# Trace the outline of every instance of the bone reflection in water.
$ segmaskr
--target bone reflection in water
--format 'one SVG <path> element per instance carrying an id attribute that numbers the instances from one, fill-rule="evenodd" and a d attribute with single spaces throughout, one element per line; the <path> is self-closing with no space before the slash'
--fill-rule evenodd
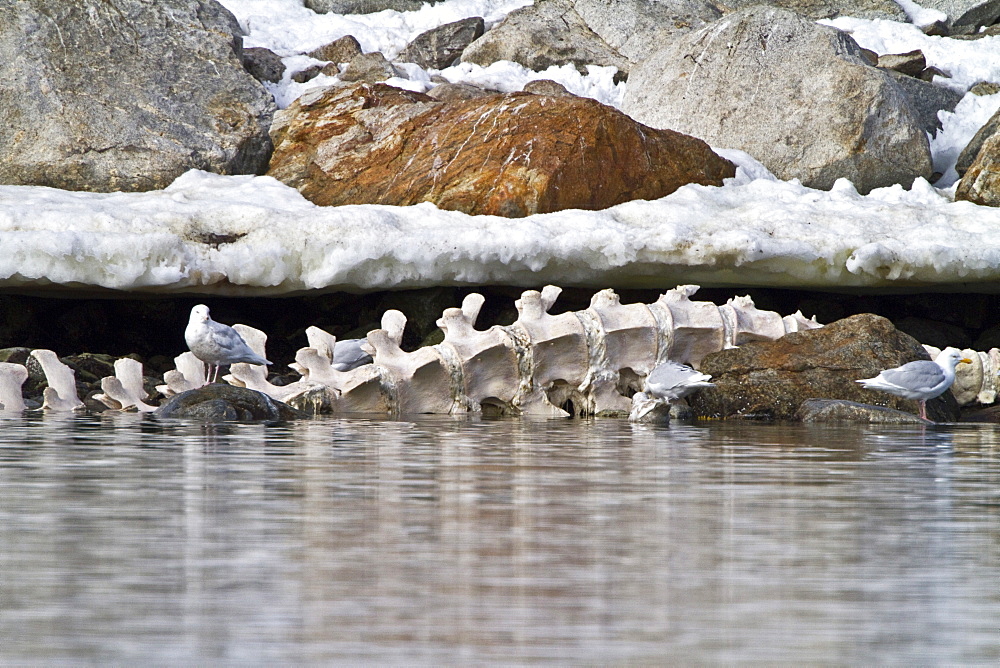
<path id="1" fill-rule="evenodd" d="M 25 366 L 18 364 L 4 362 L 0 364 L 0 410 L 7 411 L 23 411 L 26 407 L 23 400 L 21 388 L 28 377 L 28 372 Z"/>
<path id="2" fill-rule="evenodd" d="M 56 411 L 69 411 L 81 409 L 85 406 L 78 396 L 75 378 L 75 373 L 72 368 L 61 362 L 52 350 L 36 349 L 30 353 L 41 365 L 47 381 L 48 385 L 43 392 L 43 404 L 41 408 Z"/>
<path id="3" fill-rule="evenodd" d="M 94 395 L 94 399 L 99 401 L 109 408 L 116 410 L 126 410 L 134 408 L 141 412 L 154 412 L 157 407 L 144 403 L 147 395 L 143 385 L 143 367 L 141 363 L 131 358 L 122 358 L 114 362 L 115 376 L 104 377 L 101 381 L 102 394 Z"/>

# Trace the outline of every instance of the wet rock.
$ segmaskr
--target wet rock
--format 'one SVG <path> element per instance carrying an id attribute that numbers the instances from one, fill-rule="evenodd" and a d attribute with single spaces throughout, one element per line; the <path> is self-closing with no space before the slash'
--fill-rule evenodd
<path id="1" fill-rule="evenodd" d="M 265 171 L 271 147 L 267 131 L 275 106 L 271 95 L 244 69 L 241 59 L 241 33 L 235 18 L 218 3 L 199 0 L 118 0 L 114 3 L 30 0 L 0 5 L 0 80 L 4 89 L 19 91 L 17 95 L 0 95 L 0 183 L 50 186 L 69 190 L 110 191 L 143 191 L 161 189 L 191 168 L 226 174 L 253 174 Z"/>
<path id="2" fill-rule="evenodd" d="M 585 74 L 587 65 L 614 66 L 626 77 L 630 66 L 628 59 L 610 46 L 589 27 L 576 11 L 571 0 L 539 0 L 535 4 L 513 11 L 501 22 L 469 45 L 462 53 L 461 61 L 485 66 L 501 60 L 513 61 L 535 71 L 542 71 L 552 66 L 572 65 Z"/>
<path id="3" fill-rule="evenodd" d="M 784 10 L 756 5 L 727 15 L 708 27 L 669 40 L 632 71 L 623 104 L 624 111 L 641 122 L 660 128 L 669 128 L 704 139 L 713 145 L 738 148 L 751 154 L 781 179 L 798 178 L 809 187 L 830 188 L 838 178 L 849 178 L 860 192 L 899 183 L 908 187 L 916 177 L 931 177 L 930 146 L 906 95 L 887 73 L 865 64 L 858 46 L 848 35 Z"/>
<path id="4" fill-rule="evenodd" d="M 351 35 L 344 36 L 306 54 L 309 56 L 318 60 L 327 61 L 334 63 L 347 63 L 357 56 L 362 55 L 362 49 L 357 39 Z"/>
<path id="5" fill-rule="evenodd" d="M 242 58 L 244 68 L 255 78 L 259 81 L 276 83 L 280 81 L 286 69 L 280 56 L 269 49 L 261 47 L 243 49 Z"/>
<path id="6" fill-rule="evenodd" d="M 379 52 L 356 55 L 341 74 L 341 81 L 346 82 L 362 82 L 377 83 L 393 77 L 401 76 L 400 72 Z"/>
<path id="7" fill-rule="evenodd" d="M 819 399 L 808 399 L 802 403 L 796 414 L 796 419 L 805 422 L 831 422 L 844 421 L 874 424 L 933 424 L 928 420 L 924 420 L 917 415 L 886 407 L 841 400 Z"/>
<path id="8" fill-rule="evenodd" d="M 482 17 L 472 17 L 443 25 L 420 34 L 403 49 L 397 57 L 398 61 L 415 63 L 423 68 L 443 69 L 453 64 L 469 44 L 483 35 L 485 26 Z"/>
<path id="9" fill-rule="evenodd" d="M 287 398 L 288 405 L 306 415 L 323 415 L 335 413 L 337 396 L 335 391 L 325 386 L 319 385 L 307 388 Z"/>
<path id="10" fill-rule="evenodd" d="M 976 410 L 972 410 L 962 415 L 960 421 L 962 422 L 985 423 L 1000 424 L 1000 406 L 992 406 L 987 408 Z"/>
<path id="11" fill-rule="evenodd" d="M 0 363 L 11 363 L 15 364 L 26 365 L 30 355 L 31 349 L 26 347 L 12 347 L 10 348 L 0 349 Z"/>
<path id="12" fill-rule="evenodd" d="M 732 164 L 713 153 L 703 141 L 670 131 L 656 131 L 637 124 L 621 112 L 590 99 L 568 96 L 556 97 L 516 93 L 484 97 L 445 104 L 421 94 L 382 85 L 339 87 L 304 96 L 277 115 L 273 130 L 276 149 L 268 174 L 299 190 L 306 198 L 320 205 L 369 204 L 408 205 L 428 201 L 443 209 L 515 217 L 570 208 L 601 209 L 633 199 L 657 199 L 688 183 L 719 185 L 736 171 Z"/>
<path id="13" fill-rule="evenodd" d="M 895 328 L 889 320 L 872 314 L 862 314 L 843 319 L 822 328 L 787 335 L 775 341 L 757 341 L 709 355 L 703 361 L 699 371 L 710 374 L 717 387 L 705 389 L 689 398 L 689 403 L 700 417 L 795 419 L 800 406 L 807 399 L 836 399 L 888 407 L 914 413 L 918 410 L 917 402 L 861 387 L 855 380 L 876 376 L 882 370 L 920 359 L 929 359 L 927 352 L 916 340 Z M 955 421 L 959 408 L 951 393 L 926 402 L 929 416 L 936 421 Z"/>
<path id="14" fill-rule="evenodd" d="M 153 414 L 158 417 L 169 418 L 193 418 L 208 421 L 270 421 L 294 419 L 303 416 L 301 412 L 288 405 L 271 398 L 261 392 L 219 383 L 177 394 L 164 402 Z"/>

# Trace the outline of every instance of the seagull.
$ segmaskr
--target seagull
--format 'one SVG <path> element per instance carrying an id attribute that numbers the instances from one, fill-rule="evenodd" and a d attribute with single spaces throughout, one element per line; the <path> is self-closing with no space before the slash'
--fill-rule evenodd
<path id="1" fill-rule="evenodd" d="M 629 421 L 638 422 L 655 410 L 687 396 L 700 389 L 707 387 L 714 387 L 713 383 L 708 382 L 712 376 L 700 372 L 686 365 L 671 361 L 667 361 L 657 366 L 649 373 L 644 382 L 643 391 L 636 393 L 632 399 L 632 407 L 629 417 Z"/>
<path id="2" fill-rule="evenodd" d="M 367 339 L 348 339 L 336 341 L 334 345 L 333 354 L 331 365 L 333 369 L 342 372 L 351 370 L 372 362 L 373 360 L 372 356 L 363 349 L 362 344 L 367 344 Z"/>
<path id="3" fill-rule="evenodd" d="M 215 382 L 218 375 L 219 367 L 236 363 L 244 363 L 260 365 L 271 365 L 272 363 L 254 352 L 235 329 L 229 326 L 212 320 L 209 315 L 209 309 L 206 305 L 200 304 L 192 308 L 189 322 L 185 330 L 185 340 L 191 352 L 200 360 L 209 366 L 210 382 Z"/>
<path id="4" fill-rule="evenodd" d="M 934 361 L 926 360 L 913 361 L 898 367 L 881 371 L 876 377 L 855 381 L 868 389 L 879 390 L 908 399 L 918 400 L 920 417 L 927 420 L 926 401 L 942 394 L 953 385 L 956 375 L 956 368 L 959 363 L 971 363 L 971 359 L 962 357 L 961 352 L 954 348 L 947 348 L 940 352 Z"/>

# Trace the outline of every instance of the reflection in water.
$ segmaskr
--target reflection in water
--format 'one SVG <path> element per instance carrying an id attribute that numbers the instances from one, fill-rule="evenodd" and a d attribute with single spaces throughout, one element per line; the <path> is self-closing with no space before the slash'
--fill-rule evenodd
<path id="1" fill-rule="evenodd" d="M 996 432 L 990 426 L 884 429 L 716 423 L 662 428 L 599 420 L 321 419 L 285 425 L 162 423 L 141 415 L 111 414 L 94 417 L 46 414 L 0 418 L 0 662 L 189 662 L 207 659 L 235 662 L 520 663 L 728 662 L 885 663 L 990 662 L 1000 660 L 1000 457 Z"/>

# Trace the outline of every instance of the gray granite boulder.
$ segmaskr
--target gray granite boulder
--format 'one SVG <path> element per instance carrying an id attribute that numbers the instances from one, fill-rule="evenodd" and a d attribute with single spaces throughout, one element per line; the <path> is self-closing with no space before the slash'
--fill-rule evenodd
<path id="1" fill-rule="evenodd" d="M 585 74 L 587 65 L 615 66 L 624 77 L 630 68 L 629 60 L 610 46 L 590 28 L 575 10 L 572 0 L 539 0 L 536 4 L 516 10 L 465 49 L 461 57 L 461 61 L 486 66 L 501 60 L 513 61 L 535 71 L 545 70 L 549 67 L 570 64 Z"/>
<path id="2" fill-rule="evenodd" d="M 286 68 L 280 56 L 269 49 L 261 47 L 243 49 L 242 60 L 245 69 L 260 82 L 265 81 L 275 83 L 281 80 Z"/>
<path id="3" fill-rule="evenodd" d="M 607 44 L 634 63 L 642 61 L 661 43 L 672 35 L 700 28 L 721 17 L 723 12 L 717 4 L 706 0 L 573 0 L 573 9 L 586 25 Z"/>
<path id="4" fill-rule="evenodd" d="M 419 10 L 425 4 L 435 4 L 440 0 L 305 0 L 304 5 L 308 8 L 318 13 L 353 14 L 365 14 L 374 13 L 386 10 L 393 10 L 402 12 Z"/>
<path id="5" fill-rule="evenodd" d="M 906 94 L 888 74 L 865 63 L 858 45 L 846 34 L 782 9 L 757 5 L 728 15 L 708 27 L 675 37 L 632 71 L 622 108 L 635 119 L 653 127 L 671 129 L 701 138 L 714 147 L 740 149 L 751 154 L 781 179 L 799 178 L 806 186 L 826 189 L 841 177 L 850 179 L 861 193 L 898 183 L 909 186 L 916 177 L 931 177 L 931 161 L 928 140 Z"/>
<path id="6" fill-rule="evenodd" d="M 872 20 L 880 19 L 897 21 L 905 23 L 909 21 L 904 11 L 892 0 L 726 0 L 725 5 L 733 9 L 740 9 L 753 5 L 767 5 L 786 9 L 816 20 L 833 18 L 844 16 Z"/>
<path id="7" fill-rule="evenodd" d="M 964 176 L 968 169 L 976 160 L 985 142 L 991 137 L 997 133 L 998 128 L 1000 128 L 1000 112 L 993 115 L 976 133 L 959 155 L 956 164 L 956 171 L 960 176 Z"/>
<path id="8" fill-rule="evenodd" d="M 942 110 L 953 112 L 964 95 L 953 89 L 938 85 L 894 71 L 887 72 L 907 95 L 920 127 L 926 132 L 935 133 L 943 127 L 937 113 Z"/>
<path id="9" fill-rule="evenodd" d="M 986 206 L 1000 207 L 1000 133 L 994 133 L 983 140 L 981 147 L 977 154 L 975 159 L 965 172 L 958 184 L 955 195 L 955 200 L 963 200 Z"/>
<path id="10" fill-rule="evenodd" d="M 424 68 L 444 69 L 457 60 L 468 45 L 483 35 L 485 27 L 482 17 L 471 17 L 443 25 L 420 34 L 406 46 L 395 60 L 402 62 L 412 62 Z"/>
<path id="11" fill-rule="evenodd" d="M 0 3 L 0 89 L 17 93 L 0 95 L 0 183 L 50 186 L 71 190 L 112 191 L 143 191 L 163 188 L 191 167 L 226 174 L 262 173 L 266 168 L 271 149 L 267 132 L 275 106 L 271 95 L 242 67 L 239 28 L 233 16 L 214 0 L 116 0 L 115 4 L 97 1 L 27 0 Z"/>

